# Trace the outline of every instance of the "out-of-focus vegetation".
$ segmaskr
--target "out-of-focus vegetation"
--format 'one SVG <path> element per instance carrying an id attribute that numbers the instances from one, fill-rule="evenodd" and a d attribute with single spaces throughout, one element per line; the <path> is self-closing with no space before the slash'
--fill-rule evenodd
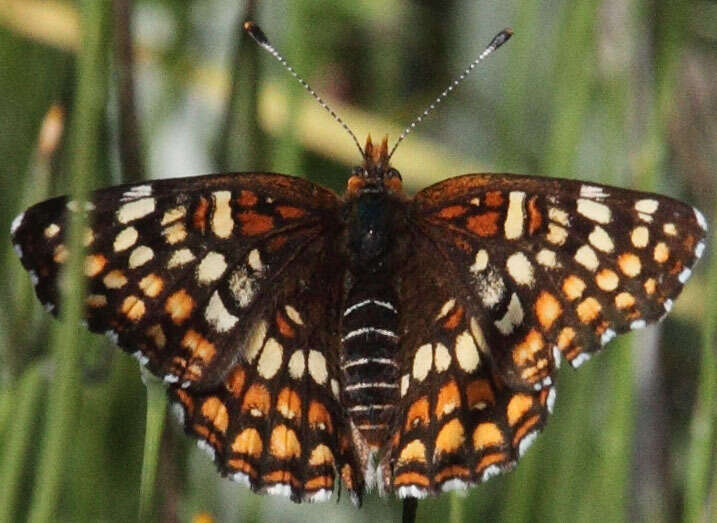
<path id="1" fill-rule="evenodd" d="M 340 191 L 358 155 L 349 138 L 281 67 L 238 30 L 250 10 L 285 56 L 333 106 L 359 136 L 390 134 L 393 139 L 504 26 L 515 29 L 515 37 L 476 71 L 399 149 L 393 160 L 411 191 L 452 175 L 485 170 L 548 174 L 658 191 L 692 202 L 715 220 L 717 160 L 717 3 L 705 0 L 504 2 L 379 0 L 267 2 L 144 0 L 133 4 L 132 28 L 136 114 L 127 105 L 126 56 L 117 49 L 126 28 L 116 10 L 132 6 L 128 0 L 1 0 L 0 5 L 0 403 L 0 521 L 128 521 L 137 518 L 141 494 L 147 519 L 190 521 L 210 516 L 219 521 L 392 521 L 400 517 L 401 503 L 371 494 L 359 511 L 343 496 L 338 504 L 296 505 L 282 498 L 260 497 L 222 478 L 171 421 L 162 428 L 155 399 L 147 416 L 147 395 L 135 362 L 102 338 L 51 319 L 34 298 L 30 282 L 10 248 L 8 233 L 12 217 L 33 202 L 72 190 L 75 194 L 146 173 L 152 179 L 226 170 L 271 170 L 301 175 Z M 717 459 L 714 432 L 717 392 L 717 271 L 712 240 L 703 261 L 663 326 L 621 338 L 577 372 L 561 370 L 555 415 L 516 470 L 473 489 L 464 497 L 454 494 L 420 502 L 417 520 L 486 521 L 717 521 Z M 128 163 L 127 147 L 137 153 Z M 145 449 L 145 419 L 150 423 Z"/>

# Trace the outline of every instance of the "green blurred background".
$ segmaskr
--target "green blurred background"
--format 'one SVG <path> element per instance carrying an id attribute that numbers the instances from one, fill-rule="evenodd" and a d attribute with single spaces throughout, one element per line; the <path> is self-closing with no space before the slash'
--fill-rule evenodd
<path id="1" fill-rule="evenodd" d="M 311 506 L 255 494 L 218 476 L 211 463 L 171 420 L 161 424 L 162 399 L 149 402 L 135 361 L 101 338 L 51 319 L 33 296 L 30 282 L 12 251 L 8 234 L 11 218 L 33 202 L 70 191 L 77 193 L 127 180 L 181 176 L 228 170 L 268 170 L 301 175 L 341 191 L 352 165 L 360 160 L 350 139 L 280 66 L 239 31 L 247 17 L 258 20 L 273 42 L 362 139 L 368 132 L 393 138 L 507 25 L 516 31 L 512 40 L 482 65 L 398 150 L 393 160 L 410 192 L 455 174 L 491 170 L 574 178 L 662 192 L 697 205 L 714 224 L 717 164 L 717 2 L 702 0 L 408 1 L 356 0 L 352 1 L 114 0 L 0 0 L 0 367 L 0 521 L 135 521 L 142 496 L 145 519 L 163 521 L 392 521 L 400 518 L 401 503 L 370 494 L 359 511 L 347 499 Z M 447 494 L 419 503 L 418 521 L 717 521 L 717 459 L 715 449 L 717 268 L 709 242 L 706 256 L 663 326 L 621 338 L 578 371 L 560 371 L 556 411 L 544 433 L 515 470 L 461 495 Z M 155 453 L 153 431 L 162 437 Z"/>

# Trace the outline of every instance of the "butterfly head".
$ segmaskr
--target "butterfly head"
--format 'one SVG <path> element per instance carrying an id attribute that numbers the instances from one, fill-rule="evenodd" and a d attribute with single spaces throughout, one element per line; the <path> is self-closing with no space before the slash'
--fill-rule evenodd
<path id="1" fill-rule="evenodd" d="M 362 165 L 354 168 L 351 176 L 348 181 L 347 190 L 348 194 L 357 194 L 383 192 L 401 193 L 402 187 L 402 179 L 400 173 L 389 164 L 388 137 L 384 137 L 380 145 L 374 145 L 369 134 L 363 151 L 364 161 Z"/>

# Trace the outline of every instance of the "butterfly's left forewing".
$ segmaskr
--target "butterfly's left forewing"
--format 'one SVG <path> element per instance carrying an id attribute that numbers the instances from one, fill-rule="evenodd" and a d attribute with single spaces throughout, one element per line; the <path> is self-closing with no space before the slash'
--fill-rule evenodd
<path id="1" fill-rule="evenodd" d="M 14 222 L 13 241 L 26 269 L 30 272 L 39 300 L 54 313 L 58 313 L 60 273 L 70 254 L 65 244 L 69 215 L 73 212 L 87 212 L 84 270 L 87 277 L 86 320 L 91 331 L 106 333 L 124 349 L 136 355 L 151 371 L 170 382 L 188 385 L 220 382 L 228 367 L 242 351 L 261 306 L 273 297 L 266 290 L 291 267 L 295 258 L 319 238 L 335 236 L 335 230 L 326 229 L 336 223 L 337 196 L 305 180 L 270 174 L 237 174 L 157 181 L 96 191 L 82 209 L 62 196 L 33 206 Z"/>

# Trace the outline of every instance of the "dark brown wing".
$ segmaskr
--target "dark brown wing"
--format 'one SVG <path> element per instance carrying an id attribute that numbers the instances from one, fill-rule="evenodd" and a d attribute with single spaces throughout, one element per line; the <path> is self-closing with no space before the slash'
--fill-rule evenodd
<path id="1" fill-rule="evenodd" d="M 400 288 L 402 376 L 401 399 L 393 425 L 394 436 L 384 461 L 384 486 L 404 496 L 421 496 L 476 483 L 512 466 L 543 427 L 554 399 L 554 371 L 562 355 L 576 367 L 617 334 L 660 320 L 668 312 L 704 248 L 705 222 L 700 212 L 671 198 L 579 182 L 499 174 L 484 174 L 456 177 L 423 190 L 412 202 L 412 250 L 398 276 Z"/>

